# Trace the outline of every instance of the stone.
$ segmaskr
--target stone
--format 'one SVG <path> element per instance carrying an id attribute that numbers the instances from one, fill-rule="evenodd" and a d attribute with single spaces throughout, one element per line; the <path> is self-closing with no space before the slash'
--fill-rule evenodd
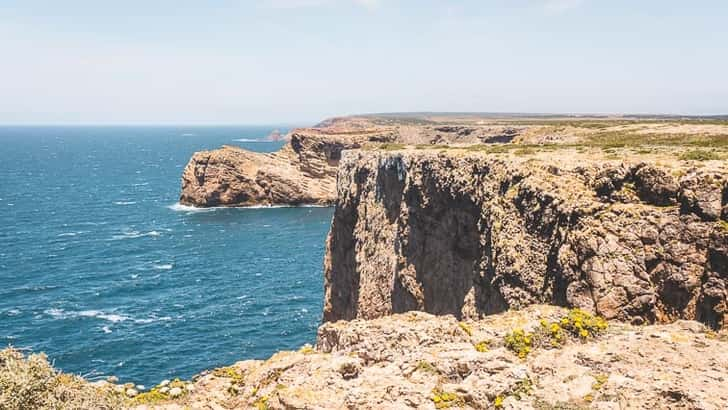
<path id="1" fill-rule="evenodd" d="M 173 398 L 181 396 L 183 391 L 180 387 L 174 387 L 169 390 L 169 396 Z"/>
<path id="2" fill-rule="evenodd" d="M 125 392 L 126 396 L 131 398 L 135 397 L 139 394 L 137 390 L 133 388 L 127 388 Z"/>

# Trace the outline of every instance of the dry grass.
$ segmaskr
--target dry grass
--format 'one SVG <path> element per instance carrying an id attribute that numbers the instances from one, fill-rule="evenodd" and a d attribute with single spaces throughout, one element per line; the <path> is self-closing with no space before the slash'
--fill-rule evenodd
<path id="1" fill-rule="evenodd" d="M 122 407 L 122 398 L 107 390 L 93 386 L 85 380 L 77 376 L 61 373 L 52 367 L 44 354 L 31 354 L 26 357 L 16 349 L 8 348 L 0 351 L 0 410 L 64 409 L 116 409 Z"/>

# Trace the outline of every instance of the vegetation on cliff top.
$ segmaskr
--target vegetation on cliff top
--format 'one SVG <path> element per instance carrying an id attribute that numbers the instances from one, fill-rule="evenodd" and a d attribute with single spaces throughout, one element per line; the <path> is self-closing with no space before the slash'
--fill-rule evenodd
<path id="1" fill-rule="evenodd" d="M 26 357 L 19 351 L 13 348 L 6 348 L 0 352 L 0 409 L 14 410 L 44 408 L 56 409 L 77 408 L 111 409 L 120 408 L 123 401 L 122 397 L 103 387 L 97 387 L 80 377 L 59 372 L 51 366 L 44 354 L 31 354 Z"/>

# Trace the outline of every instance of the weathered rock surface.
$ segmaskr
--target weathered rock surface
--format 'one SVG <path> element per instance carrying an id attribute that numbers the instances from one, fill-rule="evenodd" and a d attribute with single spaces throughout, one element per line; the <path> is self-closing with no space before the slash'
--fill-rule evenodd
<path id="1" fill-rule="evenodd" d="M 668 325 L 637 326 L 612 324 L 604 335 L 584 341 L 572 341 L 559 348 L 534 350 L 523 360 L 504 346 L 504 336 L 516 328 L 530 329 L 539 326 L 540 319 L 556 319 L 564 314 L 563 309 L 546 306 L 532 306 L 523 310 L 494 315 L 481 320 L 459 323 L 453 316 L 434 316 L 420 311 L 369 320 L 327 323 L 320 327 L 316 349 L 304 348 L 296 352 L 279 352 L 266 361 L 245 361 L 204 374 L 195 381 L 193 391 L 182 399 L 158 404 L 158 408 L 177 409 L 187 408 L 206 409 L 256 408 L 281 409 L 429 409 L 442 408 L 489 409 L 500 403 L 504 409 L 544 409 L 549 408 L 592 409 L 724 409 L 728 404 L 728 337 L 723 333 L 713 333 L 697 322 L 681 321 Z M 489 347 L 479 351 L 476 346 L 483 343 Z"/>
<path id="2" fill-rule="evenodd" d="M 183 173 L 180 200 L 182 204 L 202 207 L 289 204 L 293 205 L 306 204 L 326 205 L 332 203 L 335 196 L 335 176 L 342 150 L 359 147 L 359 143 L 349 138 L 329 135 L 306 134 L 294 132 L 285 146 L 276 153 L 256 153 L 236 147 L 226 146 L 218 150 L 197 152 L 192 156 Z"/>
<path id="3" fill-rule="evenodd" d="M 696 168 L 676 160 L 670 167 L 655 161 L 607 160 L 567 150 L 530 157 L 476 153 L 419 151 L 410 149 L 397 152 L 348 151 L 339 167 L 336 209 L 327 245 L 324 320 L 371 318 L 413 310 L 473 318 L 539 303 L 578 307 L 611 318 L 634 323 L 669 322 L 679 319 L 696 319 L 716 329 L 728 325 L 726 290 L 728 283 L 728 228 L 720 213 L 726 206 L 727 172 L 724 160 Z"/>
<path id="4" fill-rule="evenodd" d="M 586 144 L 642 144 L 643 140 L 663 144 L 680 144 L 681 138 L 711 146 L 723 146 L 722 138 L 728 138 L 728 125 L 684 124 L 680 122 L 640 120 L 636 121 L 613 118 L 557 118 L 547 119 L 512 117 L 501 118 L 485 115 L 382 115 L 342 117 L 329 119 L 311 128 L 296 129 L 287 136 L 288 143 L 276 153 L 256 153 L 233 147 L 195 153 L 184 170 L 180 200 L 182 204 L 202 207 L 217 206 L 332 204 L 336 198 L 335 183 L 336 168 L 343 149 L 402 144 L 435 147 L 485 145 Z M 641 196 L 651 196 L 652 202 L 673 201 L 676 186 L 660 185 L 666 191 L 639 191 Z M 702 196 L 704 192 L 694 192 L 680 200 L 688 207 L 700 207 L 713 199 Z M 659 179 L 660 175 L 647 173 L 643 175 L 634 175 L 635 182 L 643 179 Z M 699 209 L 713 216 L 728 211 L 711 208 Z"/>

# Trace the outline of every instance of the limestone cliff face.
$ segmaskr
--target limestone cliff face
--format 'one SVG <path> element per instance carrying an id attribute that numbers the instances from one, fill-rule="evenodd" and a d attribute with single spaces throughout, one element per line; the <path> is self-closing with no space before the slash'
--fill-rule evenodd
<path id="1" fill-rule="evenodd" d="M 726 289 L 728 285 L 728 239 L 727 216 L 728 193 L 725 162 L 695 168 L 683 163 L 669 167 L 648 161 L 638 162 L 597 159 L 575 153 L 556 154 L 543 158 L 521 158 L 478 153 L 460 154 L 405 150 L 399 152 L 347 151 L 339 168 L 335 216 L 327 243 L 324 320 L 370 318 L 412 310 L 474 318 L 536 303 L 576 306 L 615 319 L 635 322 L 667 322 L 682 318 L 699 320 L 717 329 L 728 324 Z"/>
<path id="2" fill-rule="evenodd" d="M 218 150 L 197 152 L 192 156 L 183 173 L 180 200 L 182 204 L 204 207 L 213 206 L 234 206 L 288 204 L 311 204 L 326 205 L 332 203 L 335 197 L 335 176 L 342 150 L 360 146 L 355 140 L 333 136 L 298 133 L 293 132 L 289 141 L 282 149 L 274 153 L 260 153 L 252 152 L 236 147 L 226 146 Z"/>

